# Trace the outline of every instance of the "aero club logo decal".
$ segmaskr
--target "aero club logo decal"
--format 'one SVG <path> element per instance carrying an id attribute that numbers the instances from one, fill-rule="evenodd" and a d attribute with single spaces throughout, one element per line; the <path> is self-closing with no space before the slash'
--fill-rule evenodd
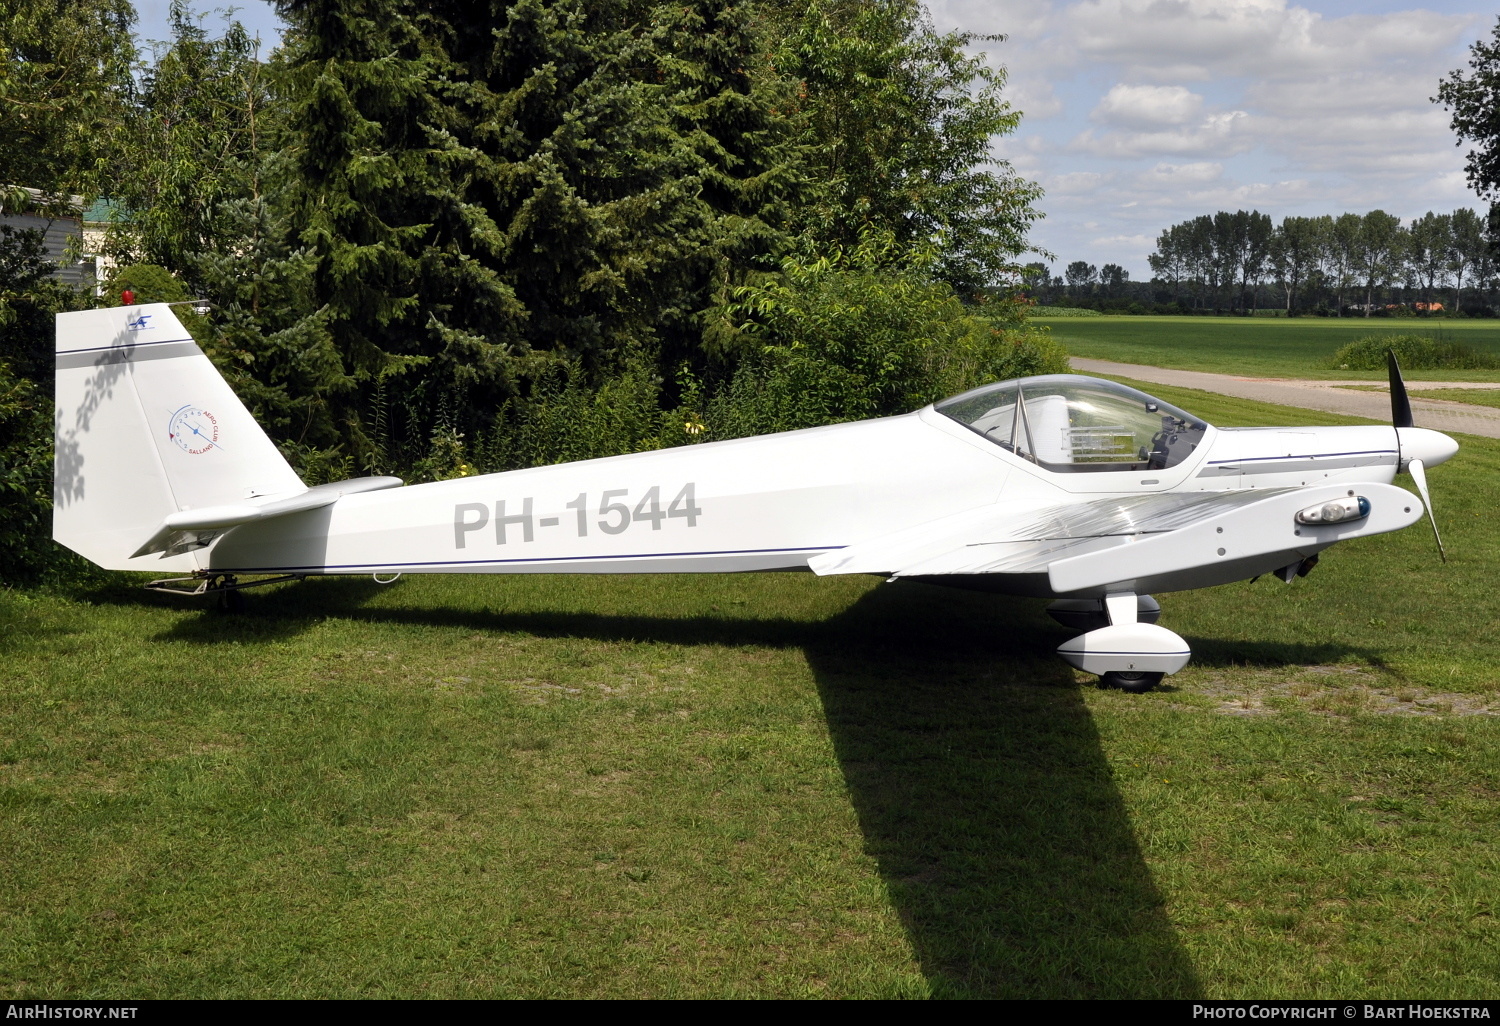
<path id="1" fill-rule="evenodd" d="M 193 455 L 201 454 L 213 448 L 218 448 L 219 428 L 217 421 L 212 412 L 189 404 L 179 409 L 171 416 L 168 427 L 169 438 L 184 451 Z"/>

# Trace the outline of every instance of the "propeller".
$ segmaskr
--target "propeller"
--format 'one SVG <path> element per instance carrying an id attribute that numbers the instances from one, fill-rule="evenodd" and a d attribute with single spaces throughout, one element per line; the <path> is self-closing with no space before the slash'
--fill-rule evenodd
<path id="1" fill-rule="evenodd" d="M 1415 427 L 1409 399 L 1403 381 L 1398 361 L 1393 349 L 1388 349 L 1387 355 L 1393 426 L 1398 429 Z M 1446 555 L 1435 517 L 1426 478 L 1424 461 L 1419 458 L 1409 458 L 1402 467 L 1411 477 L 1424 504 L 1442 562 L 1446 563 Z M 1397 431 L 1398 447 L 1400 443 L 1400 432 Z"/>
<path id="2" fill-rule="evenodd" d="M 1391 401 L 1393 427 L 1415 427 L 1410 404 L 1394 349 L 1387 349 L 1389 386 Z"/>

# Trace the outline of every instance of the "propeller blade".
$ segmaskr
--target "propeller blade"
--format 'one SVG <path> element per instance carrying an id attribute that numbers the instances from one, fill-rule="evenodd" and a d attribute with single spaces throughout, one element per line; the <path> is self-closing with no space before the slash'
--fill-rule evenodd
<path id="1" fill-rule="evenodd" d="M 1414 422 L 1410 404 L 1394 349 L 1387 349 L 1388 363 L 1389 387 L 1391 399 L 1393 427 L 1414 427 Z"/>
<path id="2" fill-rule="evenodd" d="M 1425 506 L 1442 561 L 1446 563 L 1446 555 L 1435 518 L 1427 484 L 1423 462 L 1419 459 L 1413 459 L 1407 462 L 1407 470 L 1414 482 Z"/>

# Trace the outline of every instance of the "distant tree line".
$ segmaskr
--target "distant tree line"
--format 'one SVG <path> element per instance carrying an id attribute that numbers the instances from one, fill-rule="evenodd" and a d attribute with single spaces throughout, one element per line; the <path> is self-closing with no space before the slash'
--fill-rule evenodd
<path id="1" fill-rule="evenodd" d="M 1061 277 L 1048 279 L 1045 264 L 1030 264 L 1022 274 L 1027 291 L 1037 302 L 1100 309 L 1164 312 L 1241 314 L 1275 307 L 1287 315 L 1368 316 L 1427 314 L 1494 316 L 1500 280 L 1500 263 L 1486 219 L 1467 207 L 1448 213 L 1429 212 L 1407 224 L 1382 210 L 1313 217 L 1285 217 L 1278 225 L 1259 211 L 1220 212 L 1189 219 L 1163 230 L 1149 259 L 1153 275 L 1148 282 L 1131 282 L 1127 271 L 1111 263 L 1097 270 L 1085 261 L 1070 262 Z"/>

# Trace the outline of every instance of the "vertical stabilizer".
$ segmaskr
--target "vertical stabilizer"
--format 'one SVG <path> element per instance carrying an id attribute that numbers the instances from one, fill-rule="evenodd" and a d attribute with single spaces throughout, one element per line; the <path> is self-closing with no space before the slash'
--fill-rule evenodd
<path id="1" fill-rule="evenodd" d="M 54 498 L 54 539 L 108 569 L 193 571 L 201 565 L 194 552 L 131 557 L 173 513 L 260 497 L 291 496 L 305 491 L 305 486 L 165 303 L 59 314 L 57 320 Z"/>

